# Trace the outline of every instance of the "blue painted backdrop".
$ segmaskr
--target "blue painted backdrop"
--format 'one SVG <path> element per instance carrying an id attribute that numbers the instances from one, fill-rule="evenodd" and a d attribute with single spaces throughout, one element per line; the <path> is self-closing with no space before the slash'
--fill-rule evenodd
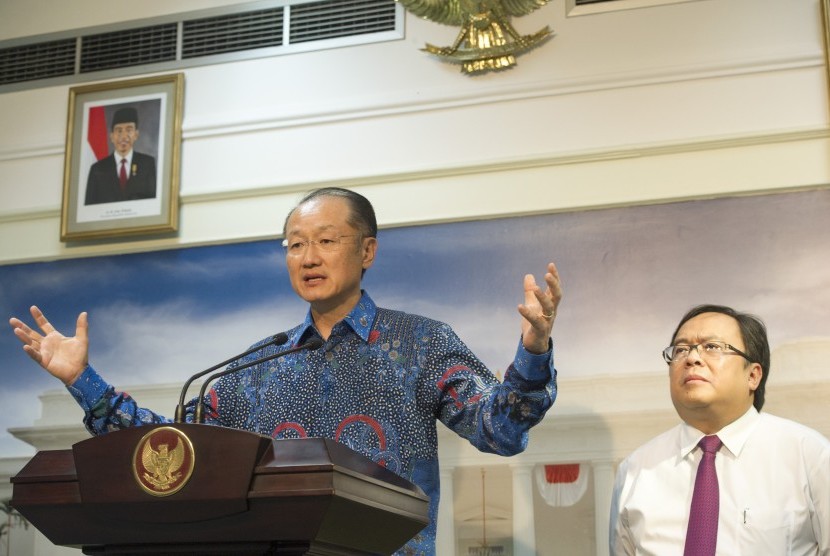
<path id="1" fill-rule="evenodd" d="M 510 361 L 519 337 L 518 303 L 522 302 L 522 275 L 532 273 L 540 280 L 548 259 L 559 265 L 566 293 L 555 328 L 556 364 L 562 378 L 666 371 L 659 354 L 679 318 L 690 306 L 704 302 L 724 303 L 760 314 L 769 325 L 772 346 L 805 337 L 830 337 L 830 190 L 812 191 L 381 230 L 379 256 L 363 284 L 379 304 L 422 314 L 448 322 L 485 362 L 498 372 Z M 241 351 L 256 340 L 296 325 L 307 309 L 290 288 L 281 249 L 277 241 L 258 242 L 0 267 L 0 313 L 28 318 L 28 306 L 38 304 L 58 328 L 70 333 L 80 310 L 90 312 L 91 362 L 114 384 L 181 383 L 187 376 Z M 31 426 L 40 413 L 38 394 L 61 385 L 28 359 L 8 328 L 0 336 L 0 457 L 34 453 L 31 448 L 7 434 L 6 428 Z M 276 231 L 285 215 L 274 215 Z M 169 415 L 173 408 L 153 408 Z"/>

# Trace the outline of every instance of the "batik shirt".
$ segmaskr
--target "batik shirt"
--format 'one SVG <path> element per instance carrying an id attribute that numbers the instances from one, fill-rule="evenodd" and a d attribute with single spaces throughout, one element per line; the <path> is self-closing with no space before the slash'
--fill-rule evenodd
<path id="1" fill-rule="evenodd" d="M 430 524 L 395 554 L 404 555 L 431 555 L 435 553 L 436 519 L 440 493 L 436 419 L 485 452 L 514 456 L 526 447 L 529 428 L 538 423 L 556 398 L 556 379 L 551 349 L 544 355 L 531 354 L 520 345 L 501 383 L 456 335 L 448 325 L 425 317 L 379 308 L 365 292 L 356 307 L 335 326 L 321 348 L 284 356 L 223 377 L 209 390 L 207 423 L 257 432 L 277 439 L 315 437 L 335 439 L 416 484 L 430 497 L 429 512 Z M 85 411 L 85 426 L 95 435 L 131 426 L 170 421 L 140 406 L 126 394 L 117 392 L 89 366 L 69 390 Z M 318 334 L 309 311 L 304 323 L 287 332 L 290 345 L 299 345 Z M 249 355 L 249 361 L 286 348 L 267 344 L 270 338 L 260 342 L 264 349 Z M 192 418 L 194 399 L 188 407 L 188 421 Z"/>

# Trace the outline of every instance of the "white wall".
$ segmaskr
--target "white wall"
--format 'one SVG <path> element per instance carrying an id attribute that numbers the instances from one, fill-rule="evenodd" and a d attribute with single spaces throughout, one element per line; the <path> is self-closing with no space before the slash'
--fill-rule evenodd
<path id="1" fill-rule="evenodd" d="M 180 233 L 173 238 L 65 245 L 58 241 L 68 85 L 0 94 L 0 264 L 275 236 L 299 191 L 330 183 L 358 186 L 376 203 L 382 226 L 637 203 L 825 185 L 830 179 L 826 74 L 819 0 L 703 0 L 586 15 L 567 14 L 564 0 L 553 0 L 549 5 L 513 23 L 526 34 L 551 25 L 557 36 L 542 47 L 518 58 L 516 69 L 472 78 L 418 50 L 426 43 L 450 44 L 457 30 L 408 16 L 405 40 L 185 70 Z M 120 12 L 103 1 L 77 2 L 6 0 L 0 8 L 0 39 L 117 21 Z M 146 1 L 132 17 L 150 17 L 171 11 L 171 3 Z M 220 2 L 192 1 L 174 5 L 181 10 L 215 6 Z"/>

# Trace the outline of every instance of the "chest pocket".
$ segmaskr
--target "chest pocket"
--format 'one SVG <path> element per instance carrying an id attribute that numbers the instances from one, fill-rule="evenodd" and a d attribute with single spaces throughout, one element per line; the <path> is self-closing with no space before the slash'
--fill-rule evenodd
<path id="1" fill-rule="evenodd" d="M 764 554 L 785 556 L 792 554 L 793 531 L 796 517 L 794 512 L 780 509 L 762 509 L 747 511 L 745 517 L 741 516 L 742 525 L 739 540 L 742 555 L 760 555 Z"/>

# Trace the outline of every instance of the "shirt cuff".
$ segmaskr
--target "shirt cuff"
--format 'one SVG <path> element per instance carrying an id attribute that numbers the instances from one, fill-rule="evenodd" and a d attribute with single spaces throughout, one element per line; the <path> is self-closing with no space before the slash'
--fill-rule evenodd
<path id="1" fill-rule="evenodd" d="M 103 397 L 110 385 L 88 364 L 85 369 L 73 384 L 66 387 L 69 392 L 79 405 L 86 411 L 90 411 L 93 406 Z"/>
<path id="2" fill-rule="evenodd" d="M 524 346 L 520 338 L 519 343 L 514 361 L 514 366 L 517 372 L 524 378 L 529 381 L 549 381 L 552 375 L 553 365 L 553 350 L 552 341 L 549 340 L 548 352 L 541 354 L 535 354 L 528 351 Z"/>

